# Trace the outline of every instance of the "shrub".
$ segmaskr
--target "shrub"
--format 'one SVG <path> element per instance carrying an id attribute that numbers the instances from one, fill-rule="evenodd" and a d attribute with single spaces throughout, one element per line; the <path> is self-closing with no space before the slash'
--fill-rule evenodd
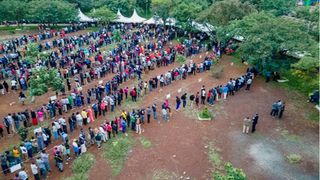
<path id="1" fill-rule="evenodd" d="M 28 135 L 28 131 L 27 128 L 26 128 L 23 126 L 18 129 L 18 133 L 22 141 L 25 141 L 26 140 Z"/>
<path id="2" fill-rule="evenodd" d="M 298 154 L 289 154 L 291 155 L 287 155 L 286 157 L 289 162 L 289 163 L 293 164 L 297 164 L 302 162 L 302 156 Z"/>
<path id="3" fill-rule="evenodd" d="M 217 67 L 213 67 L 211 70 L 211 73 L 214 78 L 218 79 L 222 76 L 223 72 L 223 67 L 219 66 L 215 66 Z"/>
<path id="4" fill-rule="evenodd" d="M 176 56 L 176 61 L 181 65 L 185 63 L 186 61 L 186 57 L 182 55 L 178 54 Z"/>
<path id="5" fill-rule="evenodd" d="M 213 179 L 216 180 L 246 180 L 247 178 L 247 177 L 243 170 L 241 169 L 236 168 L 229 162 L 224 165 L 224 174 L 218 171 L 215 172 L 214 175 Z"/>
<path id="6" fill-rule="evenodd" d="M 140 141 L 143 147 L 146 148 L 150 148 L 152 145 L 151 141 L 150 141 L 143 137 L 140 137 Z"/>
<path id="7" fill-rule="evenodd" d="M 211 118 L 209 119 L 213 118 L 213 114 L 211 113 L 207 107 L 206 107 L 199 113 L 199 117 L 202 118 L 206 119 Z"/>
<path id="8" fill-rule="evenodd" d="M 103 155 L 107 160 L 109 162 L 112 169 L 112 173 L 113 175 L 117 175 L 120 173 L 123 166 L 130 150 L 133 144 L 134 144 L 134 140 L 129 136 L 128 137 L 124 136 L 120 136 L 118 139 L 113 138 L 112 141 L 104 145 L 103 150 L 104 148 L 104 153 Z"/>
<path id="9" fill-rule="evenodd" d="M 91 167 L 94 163 L 95 162 L 95 158 L 93 154 L 88 153 L 81 156 L 73 162 L 72 167 L 72 172 L 75 174 L 86 174 L 87 172 Z"/>

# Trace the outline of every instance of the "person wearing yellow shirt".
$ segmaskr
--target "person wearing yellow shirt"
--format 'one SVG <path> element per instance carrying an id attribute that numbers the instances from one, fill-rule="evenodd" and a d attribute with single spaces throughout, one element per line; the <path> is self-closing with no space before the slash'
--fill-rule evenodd
<path id="1" fill-rule="evenodd" d="M 81 115 L 83 119 L 83 124 L 86 125 L 87 125 L 88 120 L 87 122 L 87 120 L 88 116 L 86 111 L 85 110 L 84 108 L 81 112 Z"/>
<path id="2" fill-rule="evenodd" d="M 20 151 L 19 150 L 15 145 L 12 151 L 12 154 L 15 159 L 17 165 L 18 164 L 21 162 L 20 155 Z"/>

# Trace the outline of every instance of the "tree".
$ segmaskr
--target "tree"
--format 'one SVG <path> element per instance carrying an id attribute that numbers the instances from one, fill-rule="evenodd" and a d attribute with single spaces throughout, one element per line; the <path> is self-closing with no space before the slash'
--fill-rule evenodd
<path id="1" fill-rule="evenodd" d="M 27 5 L 24 1 L 16 0 L 2 0 L 4 1 L 0 1 L 0 21 L 19 21 L 25 19 L 25 15 L 27 12 L 26 5 Z"/>
<path id="2" fill-rule="evenodd" d="M 141 9 L 138 11 L 142 13 L 143 11 L 143 16 L 148 16 L 150 14 L 151 6 L 151 0 L 137 0 L 136 2 L 138 9 Z"/>
<path id="3" fill-rule="evenodd" d="M 306 56 L 302 58 L 296 63 L 292 64 L 293 69 L 295 74 L 299 74 L 302 78 L 307 76 L 312 77 L 316 77 L 319 72 L 319 61 L 317 58 L 309 56 Z"/>
<path id="4" fill-rule="evenodd" d="M 274 58 L 284 51 L 295 52 L 310 52 L 313 56 L 315 53 L 317 48 L 316 43 L 306 31 L 306 28 L 300 23 L 281 17 L 276 17 L 268 13 L 262 12 L 260 13 L 253 13 L 245 17 L 241 20 L 232 21 L 227 27 L 218 28 L 217 33 L 218 40 L 225 44 L 226 41 L 236 35 L 243 36 L 244 40 L 239 46 L 238 50 L 247 61 L 261 70 L 275 70 L 274 66 L 282 62 Z"/>
<path id="5" fill-rule="evenodd" d="M 124 16 L 130 17 L 132 15 L 133 11 L 133 10 L 136 6 L 136 0 L 97 0 L 99 1 L 95 3 L 97 8 L 98 7 L 105 6 L 105 5 L 111 10 L 116 13 L 119 8 Z"/>
<path id="6" fill-rule="evenodd" d="M 170 12 L 171 12 L 173 7 L 173 3 L 172 0 L 152 0 L 152 9 L 153 13 L 157 14 L 159 16 L 165 20 L 170 16 L 169 13 Z"/>
<path id="7" fill-rule="evenodd" d="M 260 11 L 267 11 L 277 16 L 283 15 L 287 15 L 288 14 L 295 8 L 297 0 L 271 0 L 273 1 L 267 0 L 240 0 L 243 2 L 248 2 L 256 6 L 256 8 Z"/>
<path id="8" fill-rule="evenodd" d="M 39 0 L 37 1 L 31 1 L 29 4 L 29 9 L 28 7 L 29 13 L 29 19 L 32 20 L 36 20 L 45 23 L 51 23 L 55 24 L 59 22 L 66 22 L 75 21 L 78 13 L 75 7 L 75 5 L 73 5 L 65 1 L 59 0 Z"/>
<path id="9" fill-rule="evenodd" d="M 190 2 L 190 3 L 183 1 L 181 1 L 178 5 L 174 6 L 174 7 L 173 11 L 171 15 L 180 21 L 185 22 L 189 20 L 189 19 L 191 20 L 195 19 L 202 10 L 202 6 L 201 5 L 194 2 Z"/>
<path id="10" fill-rule="evenodd" d="M 89 12 L 94 6 L 94 1 L 92 0 L 67 0 L 69 3 L 74 4 L 75 4 L 77 8 L 79 8 L 84 12 Z"/>
<path id="11" fill-rule="evenodd" d="M 31 64 L 35 64 L 39 53 L 38 44 L 34 43 L 31 43 L 27 45 L 26 48 L 26 56 L 25 58 L 27 62 Z"/>
<path id="12" fill-rule="evenodd" d="M 29 80 L 30 94 L 33 96 L 39 96 L 45 94 L 48 90 L 48 88 L 52 88 L 52 90 L 56 91 L 62 89 L 64 85 L 63 86 L 63 81 L 61 77 L 59 76 L 58 71 L 57 69 L 52 69 L 54 68 L 48 69 L 44 67 L 40 67 L 42 68 L 34 69 L 32 71 L 32 75 Z"/>
<path id="13" fill-rule="evenodd" d="M 116 17 L 115 13 L 110 10 L 107 6 L 102 6 L 104 7 L 101 7 L 97 9 L 91 11 L 90 14 L 91 17 L 97 18 L 100 23 L 106 24 L 108 23 Z"/>
<path id="14" fill-rule="evenodd" d="M 215 26 L 220 26 L 227 25 L 230 21 L 234 20 L 241 19 L 245 16 L 251 13 L 256 12 L 256 10 L 253 5 L 249 4 L 251 3 L 245 2 L 243 3 L 238 0 L 228 0 L 224 1 L 220 1 L 213 4 L 207 9 L 201 13 L 197 19 L 199 21 L 203 21 L 201 22 L 207 21 Z"/>

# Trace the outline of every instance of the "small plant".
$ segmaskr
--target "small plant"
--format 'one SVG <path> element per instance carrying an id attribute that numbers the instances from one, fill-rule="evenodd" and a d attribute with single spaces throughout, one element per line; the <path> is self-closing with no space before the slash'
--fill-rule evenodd
<path id="1" fill-rule="evenodd" d="M 224 166 L 224 173 L 217 171 L 214 173 L 213 178 L 215 180 L 246 180 L 247 178 L 247 177 L 243 170 L 233 167 L 233 166 L 230 162 L 226 162 Z"/>
<path id="2" fill-rule="evenodd" d="M 176 60 L 180 65 L 185 64 L 186 60 L 186 57 L 182 55 L 178 54 L 176 56 Z"/>
<path id="3" fill-rule="evenodd" d="M 200 118 L 207 119 L 212 119 L 213 118 L 213 114 L 211 113 L 207 107 L 205 107 L 201 112 L 200 110 L 199 116 Z"/>
<path id="4" fill-rule="evenodd" d="M 124 136 L 120 136 L 120 137 L 116 139 L 114 138 L 106 144 L 103 147 L 104 152 L 103 155 L 107 160 L 109 162 L 112 169 L 112 174 L 115 176 L 119 174 L 120 173 L 123 166 L 130 150 L 134 143 L 134 141 L 129 135 L 128 137 Z"/>
<path id="5" fill-rule="evenodd" d="M 289 163 L 294 164 L 298 164 L 302 162 L 302 156 L 298 154 L 289 154 L 291 155 L 287 155 L 286 157 L 289 162 Z"/>
<path id="6" fill-rule="evenodd" d="M 88 172 L 91 167 L 94 163 L 95 162 L 95 158 L 93 154 L 88 153 L 83 155 L 82 155 L 77 159 L 73 162 L 72 167 L 72 172 L 75 174 L 72 176 L 65 179 L 69 180 L 87 180 L 89 179 Z"/>
<path id="7" fill-rule="evenodd" d="M 140 137 L 140 141 L 143 147 L 146 148 L 150 148 L 152 145 L 151 141 L 150 141 L 143 137 Z"/>
<path id="8" fill-rule="evenodd" d="M 20 137 L 21 140 L 24 141 L 26 140 L 28 135 L 28 131 L 27 128 L 26 128 L 23 126 L 18 129 L 18 133 Z"/>
<path id="9" fill-rule="evenodd" d="M 211 73 L 214 78 L 218 79 L 222 76 L 223 72 L 223 67 L 219 66 L 215 66 L 217 67 L 212 68 Z"/>

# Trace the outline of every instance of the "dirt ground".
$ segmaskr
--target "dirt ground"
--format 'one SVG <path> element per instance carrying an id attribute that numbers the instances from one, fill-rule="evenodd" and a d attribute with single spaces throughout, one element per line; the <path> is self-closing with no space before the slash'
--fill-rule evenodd
<path id="1" fill-rule="evenodd" d="M 255 79 L 251 91 L 242 90 L 234 96 L 228 97 L 227 101 L 220 101 L 213 106 L 207 106 L 216 115 L 213 121 L 198 121 L 194 116 L 190 115 L 190 109 L 174 112 L 169 122 L 158 121 L 160 123 L 153 121 L 149 124 L 143 125 L 144 132 L 140 135 L 151 141 L 152 145 L 148 150 L 139 143 L 139 135 L 133 135 L 136 142 L 120 174 L 115 177 L 111 175 L 111 169 L 106 160 L 101 157 L 100 152 L 96 147 L 89 148 L 89 152 L 95 154 L 97 160 L 89 172 L 91 180 L 100 179 L 138 179 L 211 179 L 212 173 L 212 166 L 208 157 L 208 144 L 213 143 L 223 162 L 231 162 L 236 168 L 242 168 L 250 179 L 319 179 L 319 133 L 318 123 L 313 123 L 308 120 L 306 115 L 313 106 L 305 102 L 304 99 L 295 94 L 279 88 L 271 84 L 266 84 L 263 79 L 259 77 Z M 195 93 L 204 85 L 208 87 L 224 84 L 232 77 L 237 77 L 245 72 L 246 66 L 231 65 L 232 57 L 224 56 L 220 63 L 224 68 L 222 78 L 214 79 L 209 72 L 203 73 L 172 84 L 159 91 L 150 93 L 143 99 L 142 106 L 146 107 L 154 102 L 161 104 L 167 94 L 172 94 L 169 100 L 171 108 L 175 106 L 175 95 L 180 96 L 182 92 Z M 45 102 L 52 94 L 47 94 L 36 99 L 36 104 L 24 106 L 16 103 L 10 107 L 9 103 L 17 100 L 18 93 L 12 93 L 1 97 L 0 112 L 1 117 L 8 113 L 8 109 L 16 111 L 36 107 Z M 256 133 L 247 135 L 242 134 L 242 119 L 247 116 L 251 116 L 258 112 L 260 116 Z M 271 118 L 269 114 L 272 103 L 279 99 L 285 100 L 287 106 L 282 120 Z M 51 160 L 52 171 L 49 175 L 49 179 L 59 180 L 71 175 L 70 163 L 66 165 L 63 173 L 58 172 Z M 167 67 L 161 67 L 143 76 L 144 80 L 164 72 L 178 65 L 171 65 Z M 299 164 L 291 164 L 285 159 L 288 154 L 300 154 L 303 161 Z M 14 142 L 18 142 L 18 136 L 5 139 L 0 139 L 1 147 L 6 147 Z M 108 116 L 94 122 L 91 126 L 97 126 L 104 119 L 113 118 Z M 135 81 L 129 81 L 122 85 L 130 87 Z M 94 82 L 84 87 L 84 91 L 89 87 L 94 86 Z M 74 132 L 70 139 L 78 135 L 78 132 Z M 199 62 L 201 58 L 197 57 L 192 60 Z M 0 180 L 9 178 L 0 176 Z M 181 93 L 177 92 L 181 87 Z M 108 75 L 107 80 L 112 76 Z M 54 146 L 50 145 L 49 149 Z"/>

